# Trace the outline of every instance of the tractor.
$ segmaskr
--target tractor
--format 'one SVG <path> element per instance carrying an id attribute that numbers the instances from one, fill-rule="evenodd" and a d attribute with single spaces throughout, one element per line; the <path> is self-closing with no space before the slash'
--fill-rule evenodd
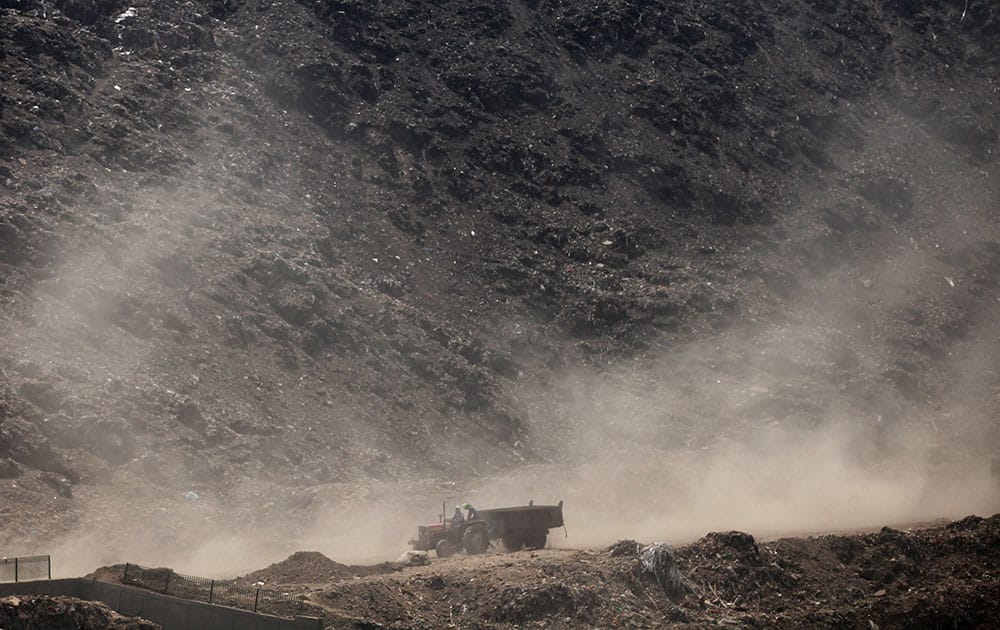
<path id="1" fill-rule="evenodd" d="M 478 518 L 455 523 L 446 520 L 443 504 L 439 523 L 418 527 L 417 539 L 409 541 L 413 549 L 425 551 L 435 550 L 438 557 L 446 558 L 463 548 L 469 554 L 478 554 L 486 552 L 494 540 L 501 540 L 506 551 L 516 551 L 524 547 L 536 549 L 545 547 L 549 529 L 563 527 L 562 500 L 556 505 L 534 505 L 533 501 L 526 506 L 478 510 Z"/>
<path id="2" fill-rule="evenodd" d="M 488 527 L 482 518 L 466 520 L 458 523 L 445 519 L 444 502 L 439 523 L 419 526 L 417 539 L 408 541 L 413 549 L 424 551 L 434 550 L 438 557 L 445 558 L 464 548 L 468 554 L 478 554 L 483 553 L 489 548 L 489 538 Z"/>

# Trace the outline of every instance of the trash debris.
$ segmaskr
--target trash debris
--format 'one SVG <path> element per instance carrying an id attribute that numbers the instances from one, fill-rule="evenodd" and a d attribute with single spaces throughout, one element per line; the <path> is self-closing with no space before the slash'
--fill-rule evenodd
<path id="1" fill-rule="evenodd" d="M 956 286 L 954 281 L 953 278 L 945 276 L 947 277 L 944 278 L 947 283 L 953 288 Z"/>
<path id="2" fill-rule="evenodd" d="M 639 554 L 643 548 L 641 544 L 634 540 L 628 539 L 618 541 L 607 549 L 612 557 L 635 556 Z"/>
<path id="3" fill-rule="evenodd" d="M 182 494 L 184 498 L 191 501 L 197 501 L 201 499 L 198 493 L 192 490 L 190 490 Z"/>
<path id="4" fill-rule="evenodd" d="M 430 560 L 426 551 L 420 551 L 410 550 L 403 553 L 398 560 L 399 563 L 410 566 L 417 566 L 430 565 Z"/>
<path id="5" fill-rule="evenodd" d="M 136 17 L 137 13 L 135 7 L 128 7 L 126 10 L 114 18 L 114 23 L 118 24 L 125 20 L 129 18 Z"/>
<path id="6" fill-rule="evenodd" d="M 654 543 L 641 550 L 640 557 L 643 569 L 655 576 L 665 594 L 672 599 L 677 599 L 695 591 L 693 587 L 678 569 L 672 548 L 667 543 Z"/>

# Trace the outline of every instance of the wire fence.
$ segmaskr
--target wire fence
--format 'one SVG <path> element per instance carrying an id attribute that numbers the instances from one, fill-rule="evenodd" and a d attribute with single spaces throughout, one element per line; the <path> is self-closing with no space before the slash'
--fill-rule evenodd
<path id="1" fill-rule="evenodd" d="M 305 607 L 305 596 L 262 588 L 256 583 L 248 583 L 235 580 L 218 580 L 179 574 L 167 568 L 152 568 L 129 563 L 125 565 L 122 579 L 122 583 L 181 598 L 291 618 L 303 614 Z"/>
<path id="2" fill-rule="evenodd" d="M 47 579 L 51 579 L 51 560 L 49 554 L 40 556 L 32 556 L 8 558 L 0 558 L 0 583 L 18 582 Z"/>

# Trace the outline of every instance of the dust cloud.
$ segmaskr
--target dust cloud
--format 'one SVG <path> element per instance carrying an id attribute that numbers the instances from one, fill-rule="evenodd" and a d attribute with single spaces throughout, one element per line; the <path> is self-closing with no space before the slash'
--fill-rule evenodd
<path id="1" fill-rule="evenodd" d="M 565 499 L 570 537 L 554 544 L 585 547 L 605 545 L 625 537 L 682 543 L 716 530 L 740 529 L 764 537 L 896 526 L 1000 511 L 1000 488 L 989 472 L 990 454 L 1000 449 L 996 404 L 1000 399 L 1000 334 L 996 326 L 1000 305 L 992 280 L 997 260 L 982 247 L 1000 236 L 989 212 L 998 191 L 987 170 L 968 169 L 960 156 L 929 142 L 918 153 L 907 143 L 920 143 L 906 122 L 869 133 L 873 146 L 898 146 L 898 164 L 869 163 L 864 155 L 854 156 L 854 173 L 909 173 L 920 193 L 907 218 L 875 240 L 857 240 L 851 259 L 820 258 L 822 270 L 793 269 L 795 294 L 769 322 L 738 326 L 683 345 L 654 346 L 647 356 L 599 369 L 569 369 L 540 386 L 518 392 L 532 411 L 536 449 L 556 463 L 546 468 L 495 482 L 482 490 L 489 503 L 547 497 Z M 784 218 L 781 232 L 808 235 L 820 210 L 840 202 L 863 209 L 857 198 L 836 199 L 823 191 L 803 195 L 808 206 Z"/>
<path id="2" fill-rule="evenodd" d="M 649 355 L 598 370 L 578 368 L 525 380 L 516 393 L 530 420 L 529 464 L 503 475 L 462 479 L 400 479 L 392 482 L 358 478 L 337 483 L 230 480 L 193 500 L 184 497 L 186 461 L 159 461 L 167 478 L 158 484 L 109 471 L 110 479 L 76 485 L 70 532 L 37 551 L 55 556 L 57 576 L 79 575 L 102 565 L 128 561 L 209 577 L 226 577 L 255 570 L 299 550 L 316 550 L 346 564 L 395 560 L 420 523 L 436 522 L 441 509 L 469 500 L 479 508 L 565 501 L 566 531 L 550 533 L 550 546 L 578 548 L 603 546 L 623 538 L 681 544 L 715 530 L 740 529 L 761 537 L 873 528 L 1000 511 L 996 485 L 990 478 L 988 452 L 997 445 L 998 306 L 979 307 L 968 298 L 972 278 L 953 278 L 941 255 L 966 250 L 982 239 L 997 239 L 996 229 L 967 210 L 958 221 L 898 236 L 892 248 L 830 272 L 823 279 L 804 277 L 797 283 L 805 288 L 779 322 L 720 331 L 687 345 L 653 348 Z M 133 271 L 175 254 L 175 235 L 194 222 L 211 220 L 163 201 L 131 216 L 138 236 L 124 244 L 111 238 L 96 252 L 73 259 L 35 294 L 34 326 L 4 334 L 12 352 L 41 365 L 79 366 L 94 387 L 141 371 L 168 350 L 138 343 L 105 322 L 110 309 L 150 282 Z M 900 341 L 886 332 L 898 328 L 900 313 L 926 305 L 926 311 L 968 310 L 962 337 L 931 339 L 940 347 L 930 367 L 914 366 L 935 398 L 906 396 L 885 373 L 895 370 Z M 956 165 L 939 176 L 976 189 Z M 801 233 L 802 213 L 790 216 L 785 233 Z M 360 442 L 370 438 L 361 423 L 350 431 Z M 946 205 L 951 188 L 932 201 Z"/>
<path id="3" fill-rule="evenodd" d="M 562 376 L 532 399 L 539 425 L 535 435 L 547 435 L 536 447 L 557 462 L 488 484 L 481 491 L 484 504 L 565 499 L 569 538 L 552 540 L 557 546 L 602 547 L 624 537 L 682 543 L 716 530 L 740 529 L 761 537 L 832 532 L 903 525 L 1000 511 L 1000 490 L 989 472 L 990 453 L 995 446 L 996 418 L 991 412 L 997 389 L 996 372 L 982 370 L 996 365 L 997 333 L 992 325 L 994 310 L 989 308 L 967 339 L 954 343 L 936 368 L 936 378 L 961 395 L 947 394 L 936 404 L 908 399 L 882 376 L 881 352 L 864 329 L 858 337 L 817 317 L 762 332 L 733 331 L 684 347 L 639 367 L 633 365 L 596 372 L 579 370 Z M 835 319 L 845 315 L 831 305 L 828 316 Z"/>

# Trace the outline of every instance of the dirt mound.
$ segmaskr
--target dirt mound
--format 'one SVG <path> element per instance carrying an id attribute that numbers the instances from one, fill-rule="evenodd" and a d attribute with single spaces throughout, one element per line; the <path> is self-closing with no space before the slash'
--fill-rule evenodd
<path id="1" fill-rule="evenodd" d="M 98 568 L 84 576 L 85 579 L 90 579 L 110 583 L 122 583 L 123 578 L 126 574 L 126 564 L 116 564 Z"/>
<path id="2" fill-rule="evenodd" d="M 311 582 L 322 582 L 339 580 L 352 576 L 351 568 L 335 561 L 318 552 L 299 551 L 294 553 L 286 559 L 242 577 L 246 581 L 270 583 Z"/>
<path id="3" fill-rule="evenodd" d="M 399 571 L 403 565 L 388 562 L 375 565 L 346 565 L 335 561 L 318 552 L 299 551 L 294 553 L 286 559 L 237 579 L 243 582 L 262 582 L 266 585 L 279 584 L 324 583 L 361 576 Z"/>
<path id="4" fill-rule="evenodd" d="M 645 566 L 639 553 L 648 546 L 625 540 L 602 552 L 547 551 L 451 558 L 389 576 L 375 576 L 325 587 L 310 595 L 311 601 L 327 609 L 328 621 L 347 614 L 377 626 L 431 628 L 452 624 L 500 629 L 542 622 L 547 627 L 659 627 L 668 622 L 706 628 L 726 624 L 743 627 L 989 627 L 1000 621 L 1000 554 L 1000 514 L 987 519 L 971 518 L 946 526 L 901 531 L 889 529 L 867 534 L 782 539 L 764 543 L 743 532 L 711 533 L 693 544 L 675 548 L 671 554 L 689 589 L 684 593 L 665 593 L 656 575 Z M 865 572 L 873 563 L 891 569 L 890 575 Z"/>
<path id="5" fill-rule="evenodd" d="M 159 630 L 162 626 L 134 617 L 125 617 L 110 610 L 103 604 L 66 597 L 32 596 L 12 596 L 0 599 L 0 626 L 6 630 Z"/>
<path id="6" fill-rule="evenodd" d="M 711 532 L 696 543 L 684 547 L 678 555 L 687 564 L 681 568 L 682 573 L 694 583 L 700 585 L 703 595 L 715 601 L 731 602 L 737 600 L 759 599 L 780 586 L 786 586 L 794 582 L 794 578 L 775 559 L 764 556 L 753 536 L 742 532 Z"/>

